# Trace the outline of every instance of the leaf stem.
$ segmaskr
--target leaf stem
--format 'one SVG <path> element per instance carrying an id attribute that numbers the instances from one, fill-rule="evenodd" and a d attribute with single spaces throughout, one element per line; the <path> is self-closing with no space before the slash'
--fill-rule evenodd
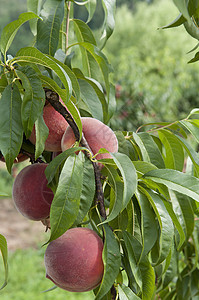
<path id="1" fill-rule="evenodd" d="M 66 20 L 66 34 L 65 32 L 66 36 L 66 41 L 65 50 L 66 56 L 67 54 L 68 49 L 67 51 L 68 46 L 69 28 L 70 19 L 69 18 L 70 14 L 71 2 L 69 1 L 70 2 L 65 5 L 67 5 Z"/>

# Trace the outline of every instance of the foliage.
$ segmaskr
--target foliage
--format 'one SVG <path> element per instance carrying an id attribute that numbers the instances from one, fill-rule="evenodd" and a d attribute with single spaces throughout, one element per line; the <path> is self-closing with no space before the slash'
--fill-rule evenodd
<path id="1" fill-rule="evenodd" d="M 28 4 L 29 12 L 20 15 L 18 19 L 4 27 L 1 36 L 2 70 L 0 82 L 1 101 L 0 118 L 0 149 L 5 159 L 8 172 L 11 172 L 15 158 L 21 152 L 30 155 L 32 163 L 49 162 L 45 175 L 54 194 L 50 215 L 51 228 L 49 242 L 59 237 L 71 227 L 85 226 L 94 230 L 103 238 L 104 246 L 103 254 L 104 272 L 100 286 L 94 290 L 95 300 L 124 299 L 153 299 L 157 297 L 164 299 L 192 299 L 199 293 L 198 280 L 198 257 L 199 161 L 198 154 L 188 142 L 187 135 L 191 134 L 198 144 L 199 138 L 198 130 L 199 126 L 198 117 L 199 109 L 193 109 L 187 117 L 173 122 L 154 122 L 147 125 L 147 131 L 142 131 L 145 126 L 136 131 L 124 131 L 122 127 L 116 132 L 119 145 L 118 153 L 110 153 L 111 158 L 100 160 L 104 167 L 100 170 L 82 135 L 82 125 L 80 115 L 94 117 L 109 125 L 115 111 L 115 91 L 110 79 L 111 67 L 103 50 L 114 29 L 114 21 L 115 1 L 102 0 L 104 12 L 104 22 L 100 41 L 96 40 L 91 30 L 85 22 L 72 18 L 71 1 L 47 0 L 41 9 L 38 2 L 30 0 Z M 72 128 L 76 138 L 75 146 L 54 157 L 43 148 L 47 134 L 43 118 L 43 108 L 45 104 L 45 97 L 53 107 L 63 115 Z M 17 31 L 26 21 L 30 22 L 32 32 L 36 40 L 35 47 L 26 47 L 19 50 L 13 58 L 8 57 L 10 47 Z M 188 22 L 195 26 L 189 16 L 190 12 L 176 0 L 176 5 Z M 83 3 L 92 19 L 96 1 Z M 27 141 L 36 123 L 36 143 L 35 147 Z M 81 55 L 82 63 L 81 68 L 74 68 L 75 57 L 73 50 Z M 74 31 L 73 45 L 67 37 L 71 32 L 68 27 L 68 20 Z M 95 187 L 91 194 L 88 182 L 95 182 Z M 68 109 L 68 112 L 60 102 L 58 96 L 62 99 Z M 100 149 L 99 153 L 107 153 L 107 149 Z M 150 66 L 153 60 L 152 51 Z M 195 16 L 195 10 L 191 13 Z"/>

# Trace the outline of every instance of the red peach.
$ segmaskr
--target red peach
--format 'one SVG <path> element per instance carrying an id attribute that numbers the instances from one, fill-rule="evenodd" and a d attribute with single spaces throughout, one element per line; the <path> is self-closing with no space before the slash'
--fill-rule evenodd
<path id="1" fill-rule="evenodd" d="M 49 130 L 49 134 L 47 139 L 45 143 L 45 149 L 46 151 L 57 152 L 61 151 L 61 139 L 65 131 L 68 126 L 68 124 L 64 117 L 58 112 L 49 104 L 44 107 L 43 112 L 43 116 L 45 123 L 47 126 Z M 36 140 L 35 125 L 29 139 L 34 145 L 36 142 Z"/>
<path id="2" fill-rule="evenodd" d="M 118 142 L 116 137 L 113 131 L 106 125 L 100 121 L 94 118 L 87 117 L 83 117 L 81 118 L 82 124 L 82 129 L 84 136 L 88 143 L 94 155 L 98 152 L 100 148 L 104 148 L 109 151 L 114 153 L 118 151 Z M 68 126 L 63 136 L 61 141 L 61 145 L 62 151 L 64 151 L 70 148 L 74 145 L 75 141 L 75 137 L 73 132 L 70 126 Z M 104 153 L 102 154 L 98 154 L 96 157 L 97 160 L 107 158 L 112 158 L 110 154 L 108 153 Z"/>
<path id="3" fill-rule="evenodd" d="M 49 243 L 45 253 L 45 257 L 46 277 L 55 283 L 59 287 L 66 290 L 74 292 L 82 292 L 91 290 L 97 287 L 102 280 L 104 268 L 102 257 L 103 243 L 101 239 L 94 230 L 86 228 L 82 228 L 71 228 L 60 237 Z"/>
<path id="4" fill-rule="evenodd" d="M 53 199 L 53 193 L 50 188 L 47 187 L 47 180 L 44 172 L 48 164 L 37 164 L 39 163 L 33 165 L 29 165 L 22 169 L 16 177 L 13 186 L 13 199 L 16 207 L 19 212 L 24 216 L 32 220 L 38 221 L 46 218 L 49 216 L 51 203 Z"/>
<path id="5" fill-rule="evenodd" d="M 15 158 L 14 163 L 17 163 L 22 162 L 28 159 L 29 157 L 26 155 L 22 153 L 19 153 L 17 157 Z M 5 160 L 3 156 L 2 156 L 0 160 L 3 162 L 5 162 Z"/>

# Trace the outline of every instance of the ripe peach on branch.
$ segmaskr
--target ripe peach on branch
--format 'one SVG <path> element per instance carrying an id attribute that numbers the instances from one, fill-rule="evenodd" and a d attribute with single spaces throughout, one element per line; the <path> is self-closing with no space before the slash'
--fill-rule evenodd
<path id="1" fill-rule="evenodd" d="M 16 207 L 21 214 L 27 218 L 37 221 L 45 219 L 49 216 L 51 203 L 53 199 L 53 193 L 51 189 L 47 185 L 47 180 L 44 172 L 48 164 L 43 164 L 35 163 L 37 164 L 29 165 L 22 169 L 16 177 L 13 187 L 13 199 Z"/>
<path id="2" fill-rule="evenodd" d="M 88 228 L 83 228 L 80 227 L 76 228 L 72 228 L 65 232 L 63 235 L 49 243 L 45 253 L 45 257 L 46 277 L 55 283 L 59 287 L 66 290 L 74 292 L 82 292 L 91 290 L 97 287 L 101 282 L 103 275 L 104 267 L 102 259 L 103 243 L 101 239 L 96 232 Z"/>

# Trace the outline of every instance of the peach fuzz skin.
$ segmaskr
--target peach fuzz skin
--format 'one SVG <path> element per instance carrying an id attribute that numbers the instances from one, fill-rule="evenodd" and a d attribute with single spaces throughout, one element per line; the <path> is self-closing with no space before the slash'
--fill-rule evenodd
<path id="1" fill-rule="evenodd" d="M 61 151 L 61 140 L 64 133 L 67 127 L 69 126 L 67 122 L 62 115 L 58 112 L 49 104 L 48 104 L 44 107 L 43 111 L 43 115 L 44 121 L 47 126 L 49 130 L 49 134 L 45 143 L 45 149 L 46 151 L 57 152 Z M 29 139 L 35 146 L 36 140 L 36 138 L 35 125 Z"/>
<path id="2" fill-rule="evenodd" d="M 45 253 L 45 257 L 46 277 L 59 287 L 68 291 L 75 292 L 83 292 L 91 290 L 97 287 L 101 282 L 103 275 L 104 267 L 102 259 L 103 243 L 99 236 L 92 230 L 87 228 L 79 228 L 71 228 L 59 238 L 49 243 Z"/>
<path id="3" fill-rule="evenodd" d="M 44 172 L 48 164 L 32 164 L 34 165 L 29 165 L 22 169 L 16 177 L 13 186 L 13 198 L 15 205 L 17 209 L 21 214 L 27 218 L 32 220 L 37 221 L 47 218 L 49 216 L 51 203 L 53 199 L 53 193 L 50 188 L 47 187 L 47 180 Z"/>
<path id="4" fill-rule="evenodd" d="M 81 118 L 83 131 L 84 136 L 88 143 L 94 155 L 98 152 L 100 148 L 104 148 L 111 152 L 115 153 L 118 152 L 118 142 L 116 137 L 113 131 L 108 126 L 104 124 L 100 121 L 96 119 L 88 117 L 83 117 Z M 70 148 L 74 145 L 75 141 L 75 137 L 73 132 L 70 126 L 68 126 L 63 136 L 61 141 L 61 145 L 62 151 L 64 151 Z M 104 153 L 102 154 L 98 154 L 96 157 L 97 160 L 107 158 L 112 158 L 110 154 L 108 153 Z"/>

